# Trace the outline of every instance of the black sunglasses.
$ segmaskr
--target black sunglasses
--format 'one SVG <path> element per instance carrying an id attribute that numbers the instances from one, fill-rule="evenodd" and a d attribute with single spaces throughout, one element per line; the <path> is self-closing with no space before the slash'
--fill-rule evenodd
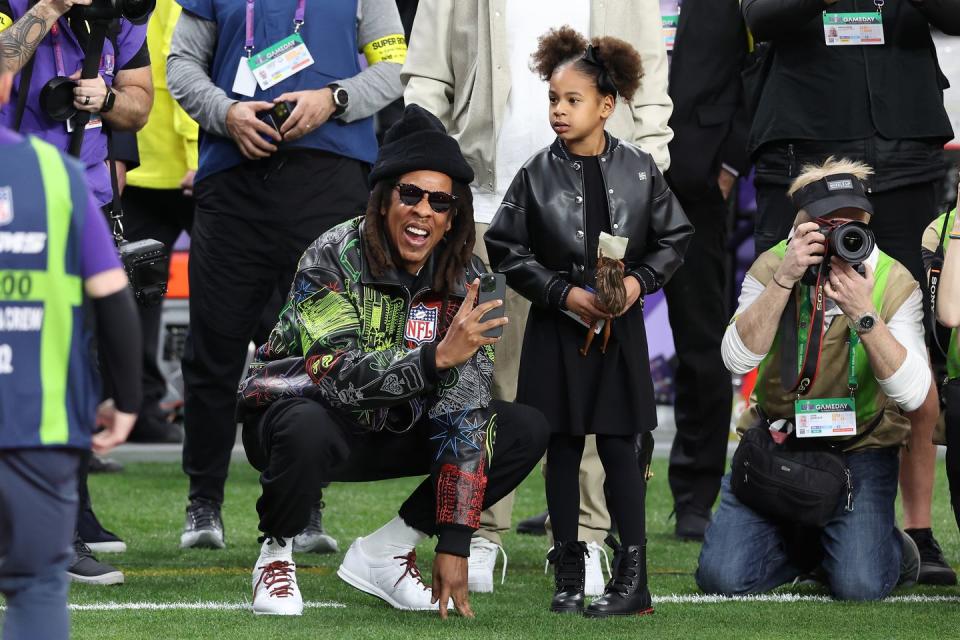
<path id="1" fill-rule="evenodd" d="M 452 194 L 441 191 L 428 191 L 412 184 L 399 183 L 395 187 L 399 193 L 399 198 L 402 203 L 407 206 L 415 206 L 422 200 L 425 193 L 428 197 L 427 200 L 432 210 L 438 213 L 447 213 L 457 201 L 458 197 Z"/>

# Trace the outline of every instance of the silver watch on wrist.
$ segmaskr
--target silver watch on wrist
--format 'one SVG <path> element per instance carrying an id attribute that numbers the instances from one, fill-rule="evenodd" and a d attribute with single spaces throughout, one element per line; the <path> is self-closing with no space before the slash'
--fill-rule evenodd
<path id="1" fill-rule="evenodd" d="M 877 313 L 873 311 L 868 311 L 858 316 L 855 320 L 851 320 L 850 323 L 851 328 L 861 335 L 869 332 L 875 328 L 879 320 L 879 317 Z"/>

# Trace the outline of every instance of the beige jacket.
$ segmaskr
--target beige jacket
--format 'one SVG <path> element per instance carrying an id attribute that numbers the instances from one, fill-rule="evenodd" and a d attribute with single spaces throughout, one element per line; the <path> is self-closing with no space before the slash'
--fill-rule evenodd
<path id="1" fill-rule="evenodd" d="M 411 44 L 400 76 L 405 86 L 404 100 L 408 104 L 419 104 L 436 115 L 459 143 L 466 158 L 476 173 L 475 186 L 493 192 L 496 184 L 495 168 L 496 134 L 500 129 L 510 88 L 505 10 L 507 0 L 420 0 L 410 40 Z M 668 143 L 674 135 L 668 125 L 673 103 L 667 94 L 668 62 L 662 34 L 659 0 L 593 0 L 591 4 L 591 35 L 613 36 L 631 43 L 641 55 L 644 73 L 641 85 L 629 107 L 621 102 L 608 123 L 607 129 L 616 137 L 632 142 L 651 155 L 662 172 L 669 167 Z"/>

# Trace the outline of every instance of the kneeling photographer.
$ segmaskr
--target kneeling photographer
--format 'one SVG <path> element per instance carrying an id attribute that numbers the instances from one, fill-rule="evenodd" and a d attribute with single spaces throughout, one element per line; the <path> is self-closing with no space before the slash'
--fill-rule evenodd
<path id="1" fill-rule="evenodd" d="M 798 212 L 791 237 L 759 256 L 744 280 L 738 309 L 723 338 L 722 355 L 729 370 L 742 374 L 760 366 L 750 408 L 737 427 L 742 439 L 722 487 L 721 502 L 706 533 L 696 577 L 699 586 L 708 593 L 743 594 L 768 591 L 813 570 L 828 586 L 836 599 L 871 600 L 885 598 L 896 585 L 915 582 L 919 569 L 919 553 L 912 539 L 894 526 L 900 449 L 910 434 L 909 416 L 927 403 L 931 374 L 924 342 L 922 300 L 917 284 L 905 267 L 879 250 L 866 225 L 873 211 L 863 186 L 873 169 L 861 163 L 830 158 L 821 165 L 805 167 L 788 192 Z"/>

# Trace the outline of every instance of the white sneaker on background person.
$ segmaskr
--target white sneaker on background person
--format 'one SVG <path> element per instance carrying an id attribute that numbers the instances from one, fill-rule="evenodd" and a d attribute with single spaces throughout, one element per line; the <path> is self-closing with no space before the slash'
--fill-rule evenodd
<path id="1" fill-rule="evenodd" d="M 468 565 L 468 591 L 476 593 L 492 593 L 494 589 L 493 574 L 495 569 L 498 552 L 503 555 L 503 562 L 501 584 L 505 581 L 507 565 L 507 556 L 502 546 L 492 542 L 475 534 L 471 539 L 470 554 Z"/>
<path id="2" fill-rule="evenodd" d="M 302 615 L 304 607 L 295 572 L 296 566 L 292 558 L 292 538 L 268 538 L 264 540 L 259 557 L 254 567 L 252 575 L 253 603 L 253 613 L 259 615 L 280 615 L 297 616 Z"/>

